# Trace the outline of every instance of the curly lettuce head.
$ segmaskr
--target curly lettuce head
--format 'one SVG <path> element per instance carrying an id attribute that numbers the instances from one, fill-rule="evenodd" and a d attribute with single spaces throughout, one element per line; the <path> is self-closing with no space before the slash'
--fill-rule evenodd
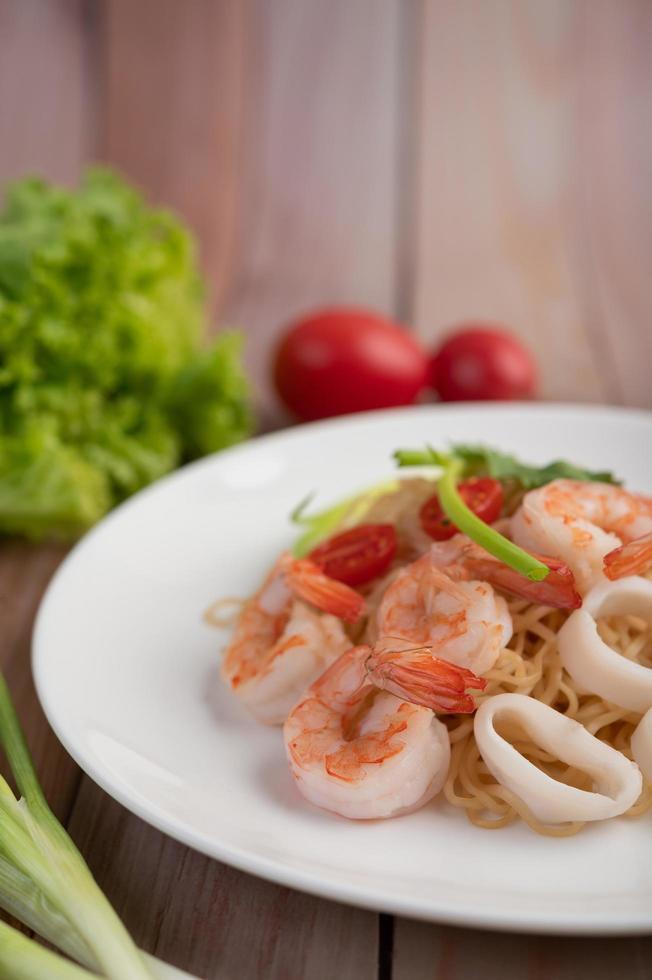
<path id="1" fill-rule="evenodd" d="M 149 207 L 139 194 L 113 172 L 93 169 L 75 192 L 31 178 L 10 187 L 0 222 L 0 533 L 71 536 L 85 529 L 118 502 L 187 459 L 222 448 L 247 436 L 252 426 L 247 383 L 240 362 L 240 338 L 234 333 L 223 333 L 209 350 L 200 349 L 205 317 L 194 239 L 175 216 Z"/>

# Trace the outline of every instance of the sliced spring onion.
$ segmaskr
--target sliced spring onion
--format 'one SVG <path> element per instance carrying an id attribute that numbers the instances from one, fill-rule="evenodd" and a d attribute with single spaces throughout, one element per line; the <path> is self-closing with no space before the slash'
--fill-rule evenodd
<path id="1" fill-rule="evenodd" d="M 305 511 L 313 498 L 312 494 L 302 500 L 291 514 L 291 520 L 305 529 L 293 546 L 292 551 L 295 558 L 303 558 L 320 543 L 337 530 L 344 530 L 359 523 L 377 498 L 396 490 L 399 485 L 399 480 L 390 480 L 373 486 L 339 502 L 330 508 L 312 515 L 307 515 Z"/>
<path id="2" fill-rule="evenodd" d="M 456 527 L 492 555 L 531 580 L 540 581 L 546 578 L 550 570 L 545 564 L 532 556 L 495 530 L 475 515 L 466 504 L 457 489 L 457 481 L 463 465 L 459 460 L 453 459 L 445 466 L 444 471 L 437 484 L 440 503 L 447 516 Z"/>
<path id="3" fill-rule="evenodd" d="M 394 452 L 393 456 L 398 466 L 402 467 L 421 466 L 445 466 L 451 461 L 451 455 L 437 450 L 427 445 L 424 449 L 413 450 L 411 449 L 399 449 Z"/>
<path id="4" fill-rule="evenodd" d="M 466 460 L 451 453 L 443 453 L 427 445 L 424 450 L 396 450 L 393 456 L 399 466 L 437 466 L 443 471 L 437 483 L 438 492 L 441 505 L 448 518 L 457 528 L 492 555 L 531 580 L 540 581 L 546 578 L 549 573 L 549 568 L 488 525 L 474 514 L 464 501 L 457 489 L 457 483 L 465 471 Z"/>

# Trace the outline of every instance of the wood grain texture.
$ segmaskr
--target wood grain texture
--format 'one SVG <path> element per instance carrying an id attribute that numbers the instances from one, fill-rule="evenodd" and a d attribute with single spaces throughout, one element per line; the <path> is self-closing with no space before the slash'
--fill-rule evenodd
<path id="1" fill-rule="evenodd" d="M 573 939 L 553 937 L 510 935 L 433 926 L 428 924 L 398 920 L 396 929 L 393 980 L 479 980 L 504 980 L 511 977 L 520 980 L 620 980 L 647 980 L 650 975 L 650 958 L 652 951 L 652 939 L 648 937 L 615 939 Z"/>
<path id="2" fill-rule="evenodd" d="M 248 62 L 246 115 L 247 125 L 241 192 L 241 232 L 233 281 L 221 310 L 221 321 L 244 327 L 248 342 L 247 361 L 257 384 L 259 400 L 277 424 L 282 418 L 270 386 L 270 358 L 279 331 L 292 318 L 322 304 L 362 303 L 392 313 L 396 304 L 398 253 L 396 218 L 398 203 L 397 177 L 402 35 L 401 13 L 408 8 L 395 0 L 332 0 L 328 4 L 293 0 L 251 0 L 252 46 Z"/>
<path id="3" fill-rule="evenodd" d="M 541 392 L 547 398 L 599 401 L 607 390 L 591 342 L 585 304 L 589 284 L 579 273 L 578 234 L 576 108 L 579 36 L 576 24 L 576 5 L 560 0 L 541 3 L 536 0 L 424 0 L 421 36 L 416 232 L 417 237 L 413 317 L 422 336 L 430 340 L 459 321 L 475 318 L 503 321 L 521 335 L 534 350 L 541 368 Z"/>
<path id="4" fill-rule="evenodd" d="M 172 0 L 104 0 L 100 49 L 104 83 L 104 128 L 101 142 L 102 156 L 142 186 L 151 199 L 180 211 L 196 232 L 201 243 L 201 256 L 213 307 L 218 303 L 232 272 L 238 216 L 242 136 L 249 123 L 244 106 L 244 80 L 252 66 L 246 55 L 249 33 L 249 0 L 191 0 L 187 4 Z"/>
<path id="5" fill-rule="evenodd" d="M 6 181 L 34 173 L 70 184 L 77 180 L 83 164 L 93 152 L 95 107 L 92 80 L 93 69 L 89 57 L 92 47 L 87 3 L 83 0 L 0 0 L 0 194 Z"/>
<path id="6" fill-rule="evenodd" d="M 125 0 L 107 0 L 103 34 L 106 127 L 103 155 L 145 187 L 152 198 L 176 207 L 197 231 L 218 323 L 241 327 L 247 335 L 246 361 L 255 383 L 265 426 L 282 418 L 269 381 L 271 349 L 279 330 L 292 316 L 324 303 L 359 303 L 394 312 L 399 258 L 396 226 L 399 113 L 402 37 L 399 0 L 366 0 L 302 4 L 292 0 L 235 0 L 226 4 L 197 0 L 183 6 L 171 0 L 142 0 L 136 6 Z"/>
<path id="7" fill-rule="evenodd" d="M 326 980 L 370 980 L 376 977 L 378 919 L 373 913 L 351 909 L 273 885 L 207 859 L 159 833 L 125 811 L 89 781 L 85 779 L 69 829 L 88 858 L 98 880 L 142 948 L 207 980 Z"/>
<path id="8" fill-rule="evenodd" d="M 576 187 L 581 221 L 580 228 L 586 295 L 591 298 L 592 335 L 599 346 L 604 373 L 610 378 L 609 399 L 652 409 L 652 389 L 649 366 L 652 361 L 652 292 L 649 281 L 649 256 L 652 250 L 652 64 L 652 5 L 646 0 L 631 0 L 617 5 L 606 0 L 585 1 L 578 8 L 576 45 L 578 66 Z"/>

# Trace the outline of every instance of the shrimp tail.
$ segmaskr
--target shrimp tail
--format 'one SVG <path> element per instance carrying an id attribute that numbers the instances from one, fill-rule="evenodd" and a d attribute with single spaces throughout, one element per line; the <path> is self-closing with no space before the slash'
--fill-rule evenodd
<path id="1" fill-rule="evenodd" d="M 433 564 L 455 580 L 472 578 L 486 581 L 508 593 L 528 600 L 555 608 L 576 609 L 582 605 L 582 599 L 578 591 L 572 570 L 561 560 L 531 552 L 533 556 L 548 566 L 549 572 L 545 579 L 539 582 L 532 581 L 492 556 L 482 548 L 460 535 L 448 541 L 431 546 L 430 557 Z"/>
<path id="2" fill-rule="evenodd" d="M 541 581 L 532 581 L 503 563 L 489 558 L 475 557 L 467 560 L 466 566 L 473 576 L 487 581 L 508 593 L 550 607 L 564 609 L 578 609 L 582 604 L 582 598 L 577 590 L 574 574 L 565 563 L 555 558 L 532 554 L 549 567 L 549 574 Z"/>
<path id="3" fill-rule="evenodd" d="M 329 613 L 349 623 L 356 623 L 365 610 L 365 601 L 362 595 L 349 586 L 325 575 L 316 564 L 307 559 L 289 561 L 284 571 L 287 584 L 296 596 L 325 612 Z"/>
<path id="4" fill-rule="evenodd" d="M 652 567 L 652 531 L 627 543 L 611 551 L 604 557 L 603 564 L 605 576 L 611 580 L 616 580 L 625 576 L 641 574 Z"/>
<path id="5" fill-rule="evenodd" d="M 366 663 L 367 674 L 372 683 L 404 700 L 427 707 L 436 712 L 472 713 L 476 706 L 473 698 L 466 690 L 482 691 L 486 685 L 486 680 L 478 677 L 472 671 L 436 657 L 430 652 L 428 646 L 417 649 L 399 651 L 393 650 L 372 651 Z"/>

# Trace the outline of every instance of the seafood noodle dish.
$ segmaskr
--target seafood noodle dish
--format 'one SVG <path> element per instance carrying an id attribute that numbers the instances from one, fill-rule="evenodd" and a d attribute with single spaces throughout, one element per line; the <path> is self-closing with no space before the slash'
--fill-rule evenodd
<path id="1" fill-rule="evenodd" d="M 257 722 L 278 727 L 298 805 L 310 804 L 349 819 L 384 819 L 415 811 L 437 797 L 479 828 L 495 830 L 521 820 L 537 833 L 555 836 L 573 835 L 590 823 L 616 817 L 637 818 L 652 808 L 652 498 L 623 485 L 611 472 L 593 472 L 559 459 L 542 467 L 525 465 L 510 455 L 482 446 L 457 445 L 444 452 L 432 448 L 396 450 L 393 477 L 315 514 L 306 500 L 292 514 L 299 538 L 262 574 L 259 589 L 246 600 L 218 599 L 206 616 L 215 625 L 232 627 L 220 666 L 224 683 Z"/>

